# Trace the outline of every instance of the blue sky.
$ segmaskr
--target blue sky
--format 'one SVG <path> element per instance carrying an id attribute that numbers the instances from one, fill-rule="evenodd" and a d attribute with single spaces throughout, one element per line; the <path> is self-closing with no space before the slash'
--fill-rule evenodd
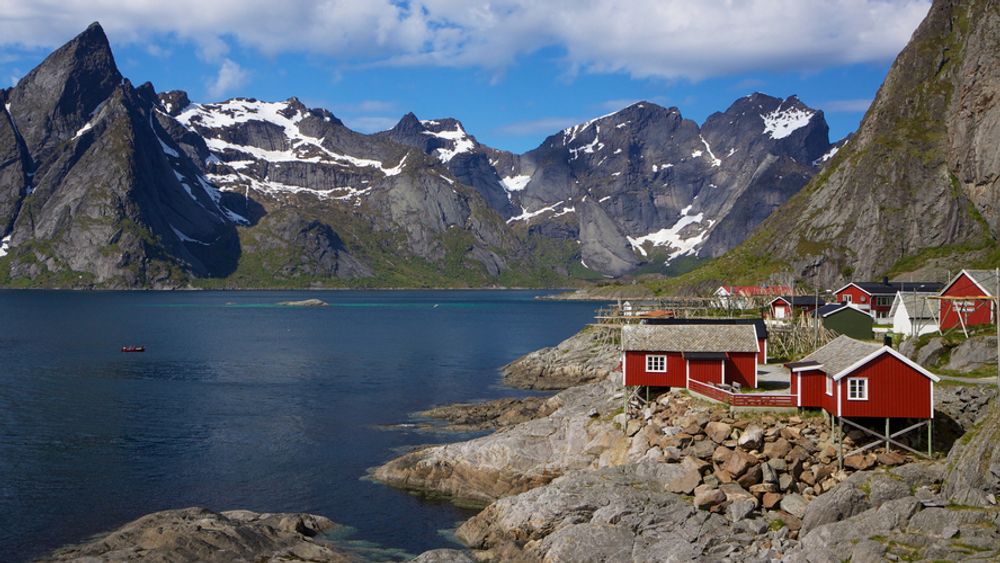
<path id="1" fill-rule="evenodd" d="M 196 101 L 214 101 L 237 95 L 272 100 L 297 96 L 308 105 L 328 108 L 353 128 L 368 132 L 389 128 L 408 110 L 423 118 L 458 117 L 483 144 L 523 153 L 563 127 L 613 111 L 640 99 L 680 108 L 683 115 L 700 123 L 713 111 L 722 111 L 738 97 L 757 91 L 780 97 L 796 94 L 807 104 L 825 111 L 834 140 L 854 130 L 893 60 L 928 9 L 926 0 L 832 0 L 824 2 L 764 0 L 686 2 L 679 0 L 635 0 L 625 5 L 603 0 L 551 1 L 501 0 L 481 4 L 473 0 L 390 1 L 302 0 L 277 3 L 260 0 L 176 0 L 168 9 L 150 1 L 7 0 L 14 4 L 0 15 L 0 82 L 7 87 L 38 63 L 51 50 L 97 19 L 107 31 L 121 71 L 136 84 L 151 80 L 158 90 L 183 89 Z"/>

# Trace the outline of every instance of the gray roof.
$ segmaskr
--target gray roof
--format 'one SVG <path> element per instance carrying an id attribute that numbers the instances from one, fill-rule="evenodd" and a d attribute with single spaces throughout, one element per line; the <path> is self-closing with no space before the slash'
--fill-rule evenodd
<path id="1" fill-rule="evenodd" d="M 860 341 L 841 335 L 802 359 L 801 362 L 812 361 L 822 364 L 824 372 L 831 376 L 835 375 L 883 347 L 881 344 Z"/>
<path id="2" fill-rule="evenodd" d="M 937 302 L 928 298 L 938 295 L 937 293 L 907 293 L 901 292 L 897 294 L 890 311 L 890 316 L 895 316 L 897 309 L 900 305 L 905 306 L 906 313 L 910 319 L 936 319 L 934 310 L 937 306 Z"/>
<path id="3" fill-rule="evenodd" d="M 695 325 L 625 325 L 622 330 L 622 340 L 623 350 L 630 351 L 699 352 L 758 352 L 756 333 L 753 325 L 718 324 L 720 325 L 699 324 Z"/>
<path id="4" fill-rule="evenodd" d="M 981 286 L 988 291 L 990 296 L 995 296 L 998 294 L 998 290 L 996 280 L 996 274 L 995 270 L 963 270 L 970 276 Z"/>

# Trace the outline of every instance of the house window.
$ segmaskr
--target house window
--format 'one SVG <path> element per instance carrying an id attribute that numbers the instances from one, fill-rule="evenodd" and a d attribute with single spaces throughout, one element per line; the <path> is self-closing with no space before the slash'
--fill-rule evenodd
<path id="1" fill-rule="evenodd" d="M 848 400 L 868 400 L 868 390 L 867 386 L 868 380 L 865 378 L 848 378 Z"/>
<path id="2" fill-rule="evenodd" d="M 646 355 L 646 372 L 666 372 L 666 355 Z"/>
<path id="3" fill-rule="evenodd" d="M 853 299 L 851 294 L 845 294 L 843 297 L 843 302 L 847 303 L 851 303 Z"/>
<path id="4" fill-rule="evenodd" d="M 867 296 L 863 295 L 861 296 L 860 297 L 860 302 L 863 303 L 867 302 Z"/>
<path id="5" fill-rule="evenodd" d="M 826 395 L 831 396 L 832 396 L 833 382 L 832 378 L 828 376 L 825 379 L 825 391 Z"/>

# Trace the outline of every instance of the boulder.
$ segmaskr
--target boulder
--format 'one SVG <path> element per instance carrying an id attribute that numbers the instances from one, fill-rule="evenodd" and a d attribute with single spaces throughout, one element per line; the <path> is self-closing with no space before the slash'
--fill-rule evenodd
<path id="1" fill-rule="evenodd" d="M 929 367 L 936 366 L 947 350 L 944 339 L 940 337 L 936 337 L 931 339 L 922 347 L 913 354 L 912 359 L 921 365 Z"/>
<path id="2" fill-rule="evenodd" d="M 861 471 L 869 469 L 875 466 L 877 462 L 877 457 L 873 454 L 869 453 L 867 454 L 857 454 L 845 457 L 843 461 L 844 465 L 845 466 L 855 470 Z"/>
<path id="3" fill-rule="evenodd" d="M 807 507 L 809 503 L 800 494 L 788 494 L 783 497 L 780 502 L 780 508 L 785 511 L 800 519 L 804 517 Z"/>
<path id="4" fill-rule="evenodd" d="M 756 464 L 750 466 L 737 480 L 740 486 L 747 488 L 761 482 L 763 473 L 762 464 Z"/>
<path id="5" fill-rule="evenodd" d="M 958 371 L 969 371 L 977 369 L 989 364 L 995 365 L 997 356 L 997 343 L 996 336 L 976 336 L 966 340 L 951 350 L 948 362 L 944 369 Z"/>
<path id="6" fill-rule="evenodd" d="M 705 425 L 704 432 L 711 440 L 717 444 L 721 443 L 729 438 L 732 431 L 732 426 L 722 422 L 710 422 Z"/>
<path id="7" fill-rule="evenodd" d="M 718 464 L 725 464 L 728 460 L 732 453 L 730 449 L 720 445 L 714 451 L 712 455 L 712 461 Z"/>
<path id="8" fill-rule="evenodd" d="M 738 477 L 744 474 L 750 466 L 756 462 L 756 459 L 751 455 L 745 452 L 736 449 L 732 454 L 722 468 L 734 477 Z"/>
<path id="9" fill-rule="evenodd" d="M 791 444 L 784 438 L 780 438 L 772 442 L 770 442 L 764 445 L 763 452 L 764 456 L 770 459 L 784 458 L 791 450 L 792 448 Z"/>
<path id="10" fill-rule="evenodd" d="M 764 432 L 763 428 L 756 424 L 751 424 L 743 431 L 738 440 L 738 445 L 746 451 L 758 450 L 762 447 L 764 438 Z"/>
<path id="11" fill-rule="evenodd" d="M 693 503 L 696 508 L 706 510 L 721 504 L 726 501 L 726 495 L 720 490 L 716 488 L 708 488 L 702 485 L 699 490 L 695 491 Z"/>
<path id="12" fill-rule="evenodd" d="M 770 510 L 779 505 L 782 498 L 781 494 L 772 492 L 768 492 L 763 494 L 762 499 L 762 507 L 765 509 Z"/>
<path id="13" fill-rule="evenodd" d="M 692 494 L 696 487 L 700 485 L 702 480 L 701 474 L 696 470 L 688 470 L 668 483 L 665 489 L 673 493 L 689 495 Z"/>
<path id="14" fill-rule="evenodd" d="M 906 458 L 902 453 L 891 451 L 877 454 L 877 460 L 878 464 L 886 466 L 895 466 L 900 465 L 906 462 Z"/>
<path id="15" fill-rule="evenodd" d="M 756 507 L 756 503 L 750 499 L 742 499 L 732 502 L 726 509 L 726 516 L 733 522 L 738 522 L 744 519 L 753 512 Z"/>

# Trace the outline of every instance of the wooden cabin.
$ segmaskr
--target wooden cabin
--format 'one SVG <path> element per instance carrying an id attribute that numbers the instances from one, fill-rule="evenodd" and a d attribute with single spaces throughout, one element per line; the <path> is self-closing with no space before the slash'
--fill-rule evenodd
<path id="1" fill-rule="evenodd" d="M 863 311 L 869 312 L 877 320 L 889 319 L 890 313 L 893 301 L 897 292 L 937 292 L 941 290 L 942 284 L 935 282 L 890 282 L 887 278 L 883 278 L 882 282 L 852 282 L 842 287 L 834 292 L 837 302 L 850 304 Z"/>
<path id="2" fill-rule="evenodd" d="M 963 270 L 940 291 L 939 312 L 940 330 L 944 331 L 957 328 L 993 324 L 995 319 L 994 302 L 997 292 L 996 274 L 994 270 Z"/>
<path id="3" fill-rule="evenodd" d="M 723 318 L 719 317 L 713 318 L 667 318 L 663 317 L 653 318 L 648 317 L 641 320 L 641 324 L 678 325 L 754 325 L 758 341 L 758 348 L 761 352 L 757 363 L 762 364 L 768 363 L 768 330 L 766 321 L 761 318 Z"/>
<path id="4" fill-rule="evenodd" d="M 669 387 L 687 388 L 689 379 L 706 383 L 757 387 L 757 366 L 761 351 L 759 347 L 756 328 L 754 324 L 640 324 L 622 326 L 622 360 L 624 384 L 628 386 Z"/>
<path id="5" fill-rule="evenodd" d="M 791 392 L 796 398 L 797 406 L 822 408 L 833 416 L 855 418 L 902 418 L 933 419 L 934 383 L 940 381 L 938 377 L 890 347 L 856 340 L 845 336 L 840 336 L 797 362 L 786 364 L 791 372 Z"/>
<path id="6" fill-rule="evenodd" d="M 779 320 L 786 319 L 790 319 L 800 314 L 809 313 L 818 308 L 826 304 L 825 301 L 814 296 L 789 296 L 777 297 L 769 303 L 770 318 Z"/>

